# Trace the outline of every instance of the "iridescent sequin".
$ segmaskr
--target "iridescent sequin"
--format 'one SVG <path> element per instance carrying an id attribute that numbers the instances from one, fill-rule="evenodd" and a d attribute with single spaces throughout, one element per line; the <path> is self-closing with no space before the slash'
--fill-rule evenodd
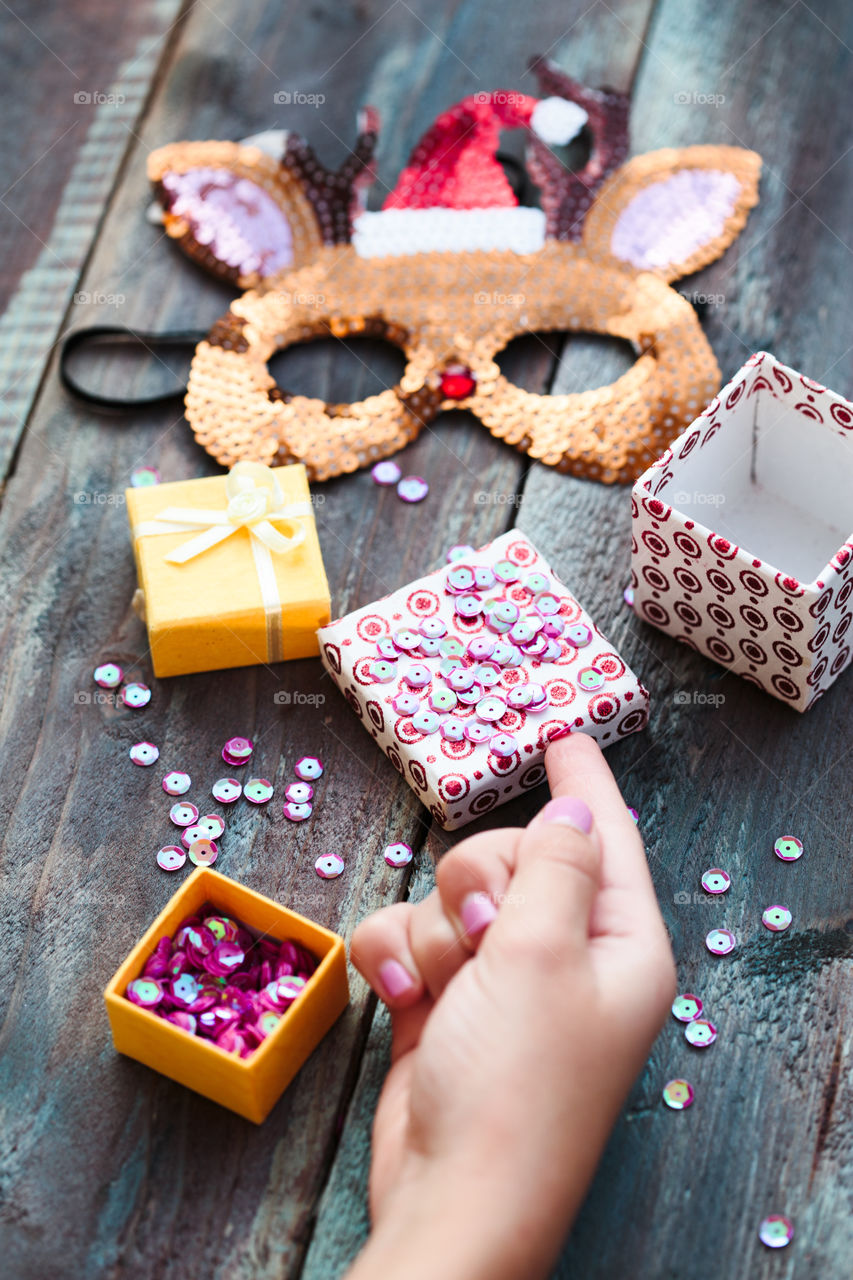
<path id="1" fill-rule="evenodd" d="M 161 482 L 161 477 L 157 468 L 150 466 L 143 466 L 132 470 L 130 477 L 130 483 L 131 487 L 151 487 L 157 485 Z"/>
<path id="2" fill-rule="evenodd" d="M 428 701 L 431 710 L 439 714 L 448 713 L 455 709 L 458 704 L 458 699 L 456 694 L 452 688 L 440 687 L 435 689 L 430 693 Z"/>
<path id="3" fill-rule="evenodd" d="M 767 929 L 773 932 L 782 932 L 788 929 L 793 921 L 792 912 L 785 906 L 775 904 L 766 908 L 762 915 L 762 922 Z"/>
<path id="4" fill-rule="evenodd" d="M 294 766 L 294 771 L 299 778 L 305 781 L 314 781 L 323 775 L 323 765 L 319 758 L 310 756 L 306 756 L 299 759 Z"/>
<path id="5" fill-rule="evenodd" d="M 412 715 L 419 710 L 421 703 L 421 699 L 414 693 L 404 691 L 395 696 L 392 702 L 392 706 L 395 712 L 399 715 Z"/>
<path id="6" fill-rule="evenodd" d="M 410 846 L 403 842 L 395 842 L 385 847 L 384 852 L 384 858 L 387 864 L 396 868 L 402 867 L 409 864 L 412 860 L 413 856 L 413 852 Z"/>
<path id="7" fill-rule="evenodd" d="M 126 992 L 127 998 L 132 1002 L 144 1008 L 152 1008 L 161 1003 L 164 994 L 163 988 L 159 980 L 150 978 L 137 978 L 128 985 Z"/>
<path id="8" fill-rule="evenodd" d="M 178 870 L 184 866 L 187 856 L 186 852 L 178 846 L 165 846 L 159 850 L 156 856 L 156 860 L 158 865 L 162 870 L 172 872 Z"/>
<path id="9" fill-rule="evenodd" d="M 729 890 L 731 883 L 731 878 L 728 873 L 719 868 L 712 868 L 705 871 L 701 878 L 702 887 L 706 893 L 714 895 L 723 894 Z"/>
<path id="10" fill-rule="evenodd" d="M 715 955 L 728 955 L 735 949 L 737 942 L 735 935 L 727 929 L 713 929 L 707 935 L 705 941 L 706 948 Z"/>
<path id="11" fill-rule="evenodd" d="M 397 484 L 396 491 L 399 498 L 403 501 L 409 503 L 418 503 L 425 499 L 429 492 L 429 485 L 423 477 L 410 475 L 402 478 Z"/>
<path id="12" fill-rule="evenodd" d="M 266 803 L 272 798 L 274 790 L 273 784 L 269 780 L 252 776 L 244 785 L 243 794 L 246 800 L 255 805 L 261 805 Z"/>
<path id="13" fill-rule="evenodd" d="M 378 683 L 389 683 L 396 679 L 397 675 L 397 666 L 396 661 L 391 661 L 381 658 L 377 658 L 370 663 L 369 672 L 373 679 Z"/>
<path id="14" fill-rule="evenodd" d="M 401 478 L 402 472 L 398 464 L 389 460 L 377 462 L 371 469 L 371 475 L 375 484 L 382 486 L 391 486 L 396 485 Z"/>
<path id="15" fill-rule="evenodd" d="M 123 677 L 123 671 L 121 667 L 114 663 L 107 663 L 97 667 L 94 672 L 94 679 L 96 684 L 101 687 L 111 689 L 116 688 L 121 684 Z"/>
<path id="16" fill-rule="evenodd" d="M 605 682 L 605 676 L 599 669 L 593 666 L 590 666 L 579 670 L 577 678 L 579 686 L 587 692 L 596 691 L 602 688 Z"/>
<path id="17" fill-rule="evenodd" d="M 564 635 L 567 642 L 575 648 L 581 648 L 590 644 L 593 638 L 593 634 L 591 628 L 584 624 L 575 624 L 566 628 Z"/>
<path id="18" fill-rule="evenodd" d="M 496 642 L 492 637 L 486 636 L 478 636 L 469 641 L 466 652 L 469 657 L 475 661 L 479 662 L 489 658 L 492 654 L 495 648 Z"/>
<path id="19" fill-rule="evenodd" d="M 702 1048 L 710 1046 L 717 1039 L 717 1030 L 715 1025 L 706 1019 L 697 1018 L 689 1022 L 685 1028 L 685 1038 L 693 1047 Z"/>
<path id="20" fill-rule="evenodd" d="M 216 781 L 211 788 L 211 793 L 218 802 L 224 804 L 230 804 L 239 799 L 242 793 L 242 784 L 235 778 L 226 777 Z"/>
<path id="21" fill-rule="evenodd" d="M 477 702 L 475 710 L 479 719 L 488 723 L 495 723 L 504 717 L 507 710 L 507 702 L 502 698 L 496 695 L 488 695 Z"/>
<path id="22" fill-rule="evenodd" d="M 450 716 L 442 722 L 440 728 L 441 736 L 448 741 L 458 742 L 463 740 L 465 736 L 464 731 L 464 722 L 460 719 Z"/>
<path id="23" fill-rule="evenodd" d="M 174 796 L 179 796 L 184 794 L 190 789 L 191 783 L 191 779 L 189 774 L 175 771 L 169 773 L 163 778 L 162 783 L 163 790 L 168 794 Z"/>
<path id="24" fill-rule="evenodd" d="M 345 868 L 344 859 L 337 853 L 320 856 L 315 862 L 315 870 L 318 876 L 325 879 L 331 879 L 336 878 L 342 874 Z"/>
<path id="25" fill-rule="evenodd" d="M 397 649 L 406 652 L 413 652 L 419 648 L 421 638 L 420 633 L 408 627 L 401 627 L 396 629 L 393 635 L 393 642 Z"/>
<path id="26" fill-rule="evenodd" d="M 763 1219 L 759 1225 L 758 1232 L 759 1238 L 766 1247 L 774 1249 L 785 1247 L 790 1243 L 794 1236 L 794 1226 L 790 1219 L 782 1215 L 769 1215 Z"/>
<path id="27" fill-rule="evenodd" d="M 424 619 L 420 622 L 418 630 L 423 637 L 434 639 L 440 639 L 446 635 L 448 630 L 446 623 L 440 617 L 429 617 Z"/>
<path id="28" fill-rule="evenodd" d="M 230 739 L 224 744 L 221 754 L 223 759 L 233 767 L 247 763 L 253 752 L 253 745 L 252 741 L 244 737 L 237 736 Z"/>
<path id="29" fill-rule="evenodd" d="M 412 718 L 412 726 L 418 732 L 426 735 L 430 735 L 434 733 L 439 729 L 442 718 L 440 714 L 427 708 L 421 708 Z"/>
<path id="30" fill-rule="evenodd" d="M 424 664 L 416 663 L 410 665 L 403 673 L 403 679 L 411 688 L 418 689 L 423 688 L 431 682 L 432 678 L 432 673 L 429 668 Z"/>
<path id="31" fill-rule="evenodd" d="M 149 742 L 140 742 L 133 745 L 129 750 L 129 755 L 132 762 L 137 765 L 143 767 L 147 767 L 153 765 L 159 758 L 160 753 L 158 748 L 153 744 Z"/>
<path id="32" fill-rule="evenodd" d="M 119 696 L 120 701 L 127 707 L 134 709 L 139 709 L 147 705 L 151 698 L 151 689 L 142 682 L 132 682 L 125 685 L 121 690 Z"/>
<path id="33" fill-rule="evenodd" d="M 471 546 L 467 544 L 456 544 L 450 548 L 446 554 L 447 562 L 452 563 L 466 559 L 476 554 L 475 549 Z"/>
<path id="34" fill-rule="evenodd" d="M 501 733 L 492 736 L 489 740 L 489 749 L 496 756 L 501 759 L 506 759 L 511 757 L 518 751 L 518 744 L 517 740 L 512 734 Z"/>
<path id="35" fill-rule="evenodd" d="M 196 806 L 186 801 L 181 801 L 171 807 L 169 815 L 170 819 L 176 826 L 183 827 L 189 826 L 196 822 L 199 816 L 199 812 Z"/>
<path id="36" fill-rule="evenodd" d="M 461 564 L 455 564 L 447 573 L 445 579 L 446 590 L 451 594 L 458 594 L 471 591 L 475 583 L 474 570 L 469 566 Z"/>
<path id="37" fill-rule="evenodd" d="M 313 811 L 313 806 L 309 803 L 303 803 L 287 801 L 283 806 L 283 814 L 289 820 L 293 822 L 299 822 L 307 820 L 311 815 Z"/>
<path id="38" fill-rule="evenodd" d="M 494 570 L 497 580 L 504 584 L 509 584 L 517 582 L 520 578 L 520 572 L 516 565 L 511 561 L 507 560 L 500 560 L 494 566 Z"/>
<path id="39" fill-rule="evenodd" d="M 189 852 L 189 859 L 196 866 L 211 866 L 216 862 L 218 855 L 218 847 L 212 839 L 206 838 L 200 838 L 190 845 Z"/>
<path id="40" fill-rule="evenodd" d="M 467 740 L 473 743 L 478 744 L 488 741 L 492 734 L 491 727 L 486 723 L 479 721 L 470 721 L 465 723 L 464 730 L 464 735 Z"/>
<path id="41" fill-rule="evenodd" d="M 305 804 L 311 801 L 314 795 L 314 789 L 309 783 L 301 782 L 296 782 L 288 785 L 285 791 L 285 796 L 286 800 L 295 804 Z"/>
<path id="42" fill-rule="evenodd" d="M 485 690 L 493 687 L 500 682 L 501 676 L 499 667 L 491 661 L 486 662 L 480 662 L 475 669 L 476 682 L 480 684 Z"/>
<path id="43" fill-rule="evenodd" d="M 682 1111 L 689 1107 L 694 1102 L 694 1091 L 689 1082 L 683 1079 L 674 1079 L 667 1083 L 662 1092 L 662 1099 L 666 1106 L 673 1110 Z"/>
<path id="44" fill-rule="evenodd" d="M 475 593 L 465 593 L 457 596 L 455 603 L 455 611 L 461 618 L 470 620 L 480 616 L 483 612 L 483 602 L 479 595 Z"/>
<path id="45" fill-rule="evenodd" d="M 691 993 L 679 993 L 675 998 L 671 1007 L 673 1016 L 681 1022 L 688 1023 L 699 1017 L 702 1013 L 703 1003 L 699 997 Z"/>
<path id="46" fill-rule="evenodd" d="M 216 839 L 225 833 L 226 826 L 224 819 L 219 814 L 210 814 L 200 817 L 196 825 L 199 829 L 201 835 Z"/>
<path id="47" fill-rule="evenodd" d="M 794 861 L 799 859 L 802 855 L 804 851 L 803 843 L 797 838 L 793 836 L 783 836 L 776 839 L 774 846 L 774 851 L 777 857 L 784 861 Z"/>

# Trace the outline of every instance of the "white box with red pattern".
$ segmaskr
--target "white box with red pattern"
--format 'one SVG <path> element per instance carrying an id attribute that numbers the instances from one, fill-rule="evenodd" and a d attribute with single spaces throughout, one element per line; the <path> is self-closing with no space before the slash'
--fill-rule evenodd
<path id="1" fill-rule="evenodd" d="M 572 731 L 588 733 L 606 746 L 644 727 L 648 719 L 648 693 L 527 538 L 513 530 L 477 551 L 466 548 L 461 558 L 319 630 L 322 661 L 362 723 L 442 827 L 455 829 L 544 780 L 543 754 L 549 740 Z"/>
<path id="2" fill-rule="evenodd" d="M 770 353 L 755 354 L 696 420 L 633 485 L 632 583 L 635 609 L 641 618 L 699 651 L 798 710 L 808 710 L 851 661 L 849 632 L 853 603 L 853 404 L 776 360 Z"/>

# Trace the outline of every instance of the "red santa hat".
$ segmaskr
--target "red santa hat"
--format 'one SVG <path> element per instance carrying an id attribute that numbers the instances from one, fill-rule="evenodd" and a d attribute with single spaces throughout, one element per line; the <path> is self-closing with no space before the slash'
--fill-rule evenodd
<path id="1" fill-rule="evenodd" d="M 394 189 L 384 203 L 383 209 L 422 209 L 431 208 L 478 209 L 516 206 L 517 200 L 496 157 L 501 129 L 527 128 L 548 145 L 565 145 L 576 135 L 586 122 L 587 114 L 581 107 L 565 98 L 555 97 L 540 99 L 514 91 L 495 91 L 471 95 L 440 115 L 416 146 Z"/>

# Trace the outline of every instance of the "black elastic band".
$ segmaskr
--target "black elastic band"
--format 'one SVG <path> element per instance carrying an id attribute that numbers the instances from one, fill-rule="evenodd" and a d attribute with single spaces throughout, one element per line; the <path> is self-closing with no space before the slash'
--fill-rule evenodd
<path id="1" fill-rule="evenodd" d="M 102 343 L 120 343 L 137 346 L 152 352 L 158 348 L 173 347 L 183 344 L 195 346 L 206 337 L 205 331 L 178 331 L 156 334 L 115 326 L 93 326 L 76 331 L 64 339 L 60 349 L 59 376 L 63 387 L 72 395 L 84 403 L 103 409 L 144 408 L 167 404 L 183 398 L 186 388 L 182 386 L 161 394 L 137 398 L 125 398 L 103 395 L 87 390 L 70 373 L 69 364 L 73 356 L 87 346 Z"/>

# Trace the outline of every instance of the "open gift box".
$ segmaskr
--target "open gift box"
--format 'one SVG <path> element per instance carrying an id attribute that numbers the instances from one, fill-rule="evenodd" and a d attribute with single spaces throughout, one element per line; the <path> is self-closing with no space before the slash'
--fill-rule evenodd
<path id="1" fill-rule="evenodd" d="M 225 475 L 126 490 L 126 497 L 139 585 L 135 604 L 146 623 L 155 674 L 160 677 L 313 656 L 318 653 L 317 628 L 329 620 L 330 600 L 305 469 L 301 464 L 276 468 L 242 462 Z"/>
<path id="2" fill-rule="evenodd" d="M 256 1123 L 262 1123 L 286 1087 L 349 1002 L 345 944 L 338 935 L 210 869 L 199 867 L 187 878 L 114 975 L 105 990 L 104 996 L 116 1049 Z M 206 905 L 239 921 L 254 933 L 280 940 L 290 939 L 310 951 L 319 963 L 302 991 L 263 1042 L 247 1058 L 240 1058 L 132 1003 L 125 995 L 129 983 L 138 978 L 161 937 L 173 937 L 182 921 Z"/>
<path id="3" fill-rule="evenodd" d="M 798 710 L 807 710 L 849 664 L 853 579 L 853 404 L 777 361 L 771 354 L 756 353 L 697 419 L 636 482 L 633 488 L 632 580 L 635 610 L 648 622 L 694 648 Z"/>

